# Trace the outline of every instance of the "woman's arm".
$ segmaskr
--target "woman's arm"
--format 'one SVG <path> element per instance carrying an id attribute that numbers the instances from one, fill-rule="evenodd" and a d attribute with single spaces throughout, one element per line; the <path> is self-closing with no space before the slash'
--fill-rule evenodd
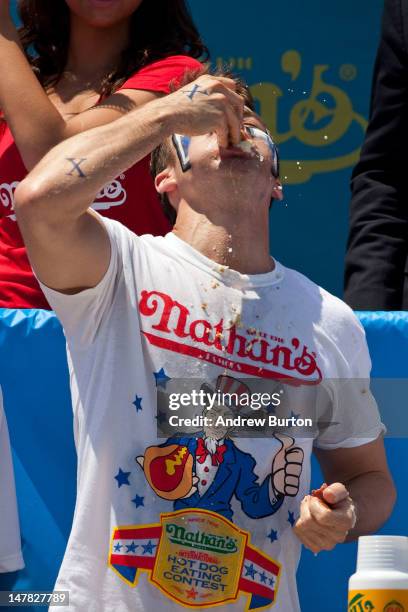
<path id="1" fill-rule="evenodd" d="M 65 123 L 60 114 L 49 100 L 41 85 L 34 74 L 24 54 L 20 44 L 18 34 L 9 13 L 8 3 L 3 0 L 0 3 L 0 107 L 11 130 L 26 166 L 29 170 L 52 145 L 53 140 L 59 141 L 63 138 Z"/>
<path id="2" fill-rule="evenodd" d="M 112 95 L 101 104 L 66 121 L 50 100 L 32 70 L 23 52 L 17 31 L 9 12 L 8 1 L 0 0 L 0 108 L 3 112 L 27 170 L 31 170 L 50 149 L 67 138 L 92 128 L 109 123 L 131 110 L 164 94 L 158 92 L 127 89 Z"/>

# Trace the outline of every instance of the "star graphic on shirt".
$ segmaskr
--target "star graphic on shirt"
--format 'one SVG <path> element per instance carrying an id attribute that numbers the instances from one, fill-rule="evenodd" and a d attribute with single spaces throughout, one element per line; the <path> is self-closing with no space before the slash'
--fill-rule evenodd
<path id="1" fill-rule="evenodd" d="M 246 573 L 245 576 L 249 576 L 254 579 L 257 572 L 254 567 L 252 563 L 250 566 L 246 565 L 245 566 Z"/>
<path id="2" fill-rule="evenodd" d="M 114 547 L 115 552 L 120 552 L 120 551 L 123 546 L 124 545 L 122 545 L 119 543 L 117 543 Z"/>
<path id="3" fill-rule="evenodd" d="M 134 402 L 131 403 L 135 406 L 136 410 L 137 413 L 142 410 L 141 401 L 142 403 L 142 397 L 138 397 L 137 394 Z"/>
<path id="4" fill-rule="evenodd" d="M 154 548 L 158 545 L 153 544 L 150 539 L 149 542 L 145 545 L 142 544 L 143 549 L 143 554 L 147 554 L 147 553 L 151 554 L 154 552 Z"/>
<path id="5" fill-rule="evenodd" d="M 266 576 L 265 572 L 261 572 L 263 573 L 260 573 L 260 577 L 261 583 L 266 583 L 267 581 L 267 574 Z"/>
<path id="6" fill-rule="evenodd" d="M 198 594 L 198 592 L 194 590 L 194 588 L 193 586 L 191 590 L 186 590 L 187 597 L 192 599 L 196 599 L 196 597 Z"/>
<path id="7" fill-rule="evenodd" d="M 278 535 L 276 530 L 271 529 L 270 533 L 266 536 L 270 539 L 271 543 L 272 543 L 278 539 Z"/>
<path id="8" fill-rule="evenodd" d="M 125 552 L 135 552 L 138 545 L 136 545 L 134 541 L 129 545 L 126 545 L 127 551 Z"/>
<path id="9" fill-rule="evenodd" d="M 136 494 L 135 498 L 131 500 L 135 505 L 136 507 L 137 508 L 141 506 L 144 506 L 144 497 L 140 496 Z"/>
<path id="10" fill-rule="evenodd" d="M 276 406 L 274 406 L 271 402 L 270 404 L 266 406 L 266 411 L 269 415 L 270 414 L 276 415 Z"/>
<path id="11" fill-rule="evenodd" d="M 158 372 L 154 372 L 155 382 L 156 380 L 156 386 L 159 387 L 166 389 L 166 383 L 172 379 L 166 375 L 163 367 Z"/>
<path id="12" fill-rule="evenodd" d="M 114 478 L 117 480 L 118 485 L 119 489 L 122 485 L 130 485 L 129 481 L 129 477 L 131 473 L 132 472 L 124 472 L 120 467 L 118 473 Z"/>
<path id="13" fill-rule="evenodd" d="M 295 523 L 294 512 L 288 511 L 288 519 L 287 519 L 291 526 L 293 527 Z"/>
<path id="14" fill-rule="evenodd" d="M 273 578 L 268 578 L 270 586 L 274 586 L 274 578 L 272 577 Z"/>

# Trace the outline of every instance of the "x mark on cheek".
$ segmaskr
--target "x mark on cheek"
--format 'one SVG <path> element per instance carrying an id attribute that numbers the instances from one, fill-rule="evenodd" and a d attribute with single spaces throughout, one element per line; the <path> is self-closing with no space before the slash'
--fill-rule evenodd
<path id="1" fill-rule="evenodd" d="M 186 94 L 187 97 L 192 101 L 194 97 L 196 94 L 209 95 L 209 91 L 201 89 L 199 85 L 195 84 L 191 90 L 182 90 L 182 93 Z"/>
<path id="2" fill-rule="evenodd" d="M 78 177 L 83 178 L 87 177 L 80 167 L 83 162 L 86 161 L 86 158 L 77 159 L 75 158 L 66 158 L 72 165 L 73 166 L 69 173 L 68 171 L 65 175 L 71 176 L 76 172 Z"/>

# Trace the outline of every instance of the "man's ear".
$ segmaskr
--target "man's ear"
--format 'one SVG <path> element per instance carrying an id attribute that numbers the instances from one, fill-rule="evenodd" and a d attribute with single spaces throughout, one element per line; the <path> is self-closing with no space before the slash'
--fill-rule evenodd
<path id="1" fill-rule="evenodd" d="M 279 179 L 274 179 L 274 185 L 272 193 L 272 198 L 278 200 L 282 200 L 283 198 L 283 190 L 282 185 Z"/>
<path id="2" fill-rule="evenodd" d="M 167 168 L 157 174 L 154 181 L 156 190 L 160 194 L 169 194 L 173 192 L 177 189 L 177 183 L 174 171 L 172 168 Z"/>

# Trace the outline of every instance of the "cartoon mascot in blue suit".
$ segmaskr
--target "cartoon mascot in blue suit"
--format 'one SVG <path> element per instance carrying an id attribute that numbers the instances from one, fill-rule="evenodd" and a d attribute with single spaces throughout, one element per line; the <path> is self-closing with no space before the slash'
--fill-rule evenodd
<path id="1" fill-rule="evenodd" d="M 270 474 L 260 483 L 254 470 L 256 465 L 254 458 L 248 453 L 240 450 L 228 435 L 228 427 L 204 427 L 203 432 L 194 437 L 169 438 L 162 446 L 152 446 L 146 449 L 145 454 L 136 458 L 153 490 L 161 497 L 173 502 L 174 510 L 193 508 L 199 508 L 213 511 L 232 521 L 233 515 L 231 500 L 235 497 L 240 503 L 243 511 L 248 517 L 256 519 L 272 515 L 279 510 L 286 496 L 294 497 L 298 492 L 304 454 L 302 449 L 294 445 L 295 440 L 289 436 L 281 434 L 274 434 L 273 438 L 279 442 L 279 447 L 273 459 Z M 212 417 L 227 416 L 227 409 L 223 406 L 211 410 Z"/>

